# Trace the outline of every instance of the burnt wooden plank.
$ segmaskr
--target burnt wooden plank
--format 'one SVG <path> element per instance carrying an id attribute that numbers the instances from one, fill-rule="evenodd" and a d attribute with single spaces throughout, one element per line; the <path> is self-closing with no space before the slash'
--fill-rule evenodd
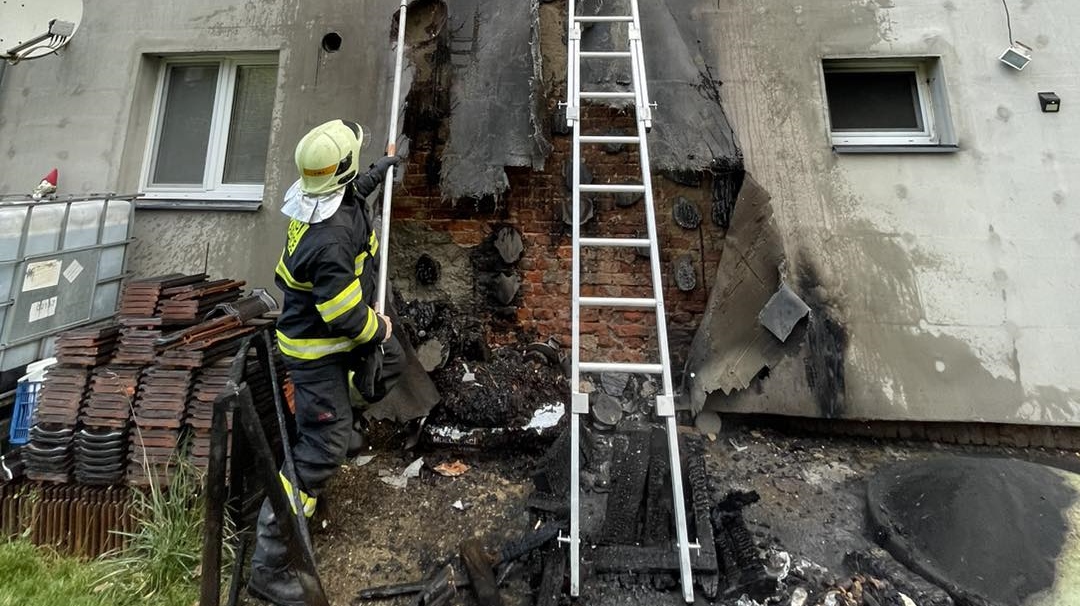
<path id="1" fill-rule="evenodd" d="M 641 517 L 650 450 L 649 431 L 635 431 L 613 436 L 613 451 L 611 473 L 611 493 L 607 500 L 607 507 L 601 533 L 601 541 L 606 543 L 623 544 L 633 544 L 639 541 L 639 521 Z"/>

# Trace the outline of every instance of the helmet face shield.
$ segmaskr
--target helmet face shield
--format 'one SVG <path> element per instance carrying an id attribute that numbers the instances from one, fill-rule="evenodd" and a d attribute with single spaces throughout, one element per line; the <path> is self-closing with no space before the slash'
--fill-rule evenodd
<path id="1" fill-rule="evenodd" d="M 371 130 L 365 125 L 355 123 L 360 133 L 360 150 L 363 151 L 371 147 Z"/>
<path id="2" fill-rule="evenodd" d="M 321 195 L 343 187 L 356 176 L 360 152 L 366 139 L 364 129 L 358 123 L 341 120 L 332 120 L 314 128 L 299 141 L 295 153 L 295 161 L 300 177 L 300 190 L 309 195 Z"/>
<path id="3" fill-rule="evenodd" d="M 361 152 L 369 148 L 371 145 L 370 129 L 365 125 L 351 121 L 341 120 L 354 134 L 360 142 L 360 148 Z"/>

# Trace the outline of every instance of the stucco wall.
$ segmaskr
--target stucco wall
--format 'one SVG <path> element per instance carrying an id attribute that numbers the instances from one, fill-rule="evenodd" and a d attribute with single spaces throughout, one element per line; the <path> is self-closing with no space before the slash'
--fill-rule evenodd
<path id="1" fill-rule="evenodd" d="M 673 12 L 698 64 L 722 79 L 721 94 L 743 150 L 747 169 L 771 197 L 769 212 L 787 259 L 782 274 L 842 338 L 825 340 L 843 377 L 835 393 L 824 393 L 807 382 L 823 341 L 814 332 L 783 350 L 781 358 L 748 389 L 712 394 L 707 406 L 720 410 L 888 419 L 963 420 L 1080 424 L 1080 203 L 1077 198 L 1080 127 L 1073 104 L 1080 98 L 1080 44 L 1075 37 L 1080 5 L 1070 0 L 1011 0 L 1014 37 L 1035 47 L 1034 60 L 1022 73 L 1007 69 L 995 59 L 1008 42 L 1004 13 L 999 0 L 816 0 L 802 4 L 781 0 L 681 0 Z M 8 67 L 0 91 L 0 193 L 26 192 L 54 165 L 61 170 L 60 194 L 136 189 L 154 88 L 152 55 L 185 52 L 278 51 L 280 64 L 264 204 L 258 212 L 137 211 L 131 270 L 143 275 L 201 270 L 209 243 L 209 273 L 247 279 L 252 286 L 269 286 L 284 227 L 278 199 L 293 178 L 292 147 L 307 128 L 330 117 L 350 116 L 376 129 L 363 163 L 380 154 L 391 73 L 389 22 L 394 5 L 368 2 L 212 2 L 208 0 L 145 4 L 124 0 L 88 1 L 79 33 L 62 54 Z M 952 154 L 837 155 L 830 149 L 819 66 L 822 55 L 940 55 L 961 150 Z M 1040 114 L 1035 92 L 1053 90 L 1063 98 L 1061 114 Z M 330 29 L 343 35 L 342 51 L 329 55 L 319 51 L 320 38 Z"/>
<path id="2" fill-rule="evenodd" d="M 60 54 L 8 67 L 0 94 L 0 193 L 27 193 L 52 166 L 60 169 L 60 194 L 111 191 L 126 193 L 137 190 L 156 78 L 153 56 L 164 54 L 203 52 L 278 51 L 279 71 L 263 207 L 254 212 L 138 210 L 134 233 L 138 240 L 130 258 L 130 269 L 139 275 L 202 271 L 209 247 L 207 271 L 213 275 L 246 279 L 251 286 L 272 286 L 273 266 L 281 247 L 285 221 L 278 211 L 281 195 L 295 177 L 292 148 L 309 127 L 334 117 L 349 117 L 373 128 L 373 140 L 362 159 L 365 165 L 379 155 L 385 143 L 392 64 L 390 23 L 397 4 L 364 2 L 279 0 L 260 2 L 193 0 L 147 3 L 128 0 L 102 0 L 86 3 L 82 25 L 71 43 Z M 319 45 L 328 31 L 337 31 L 343 39 L 340 51 L 327 55 Z"/>
<path id="3" fill-rule="evenodd" d="M 1011 0 L 1013 37 L 1035 48 L 1033 61 L 1020 73 L 1002 65 L 996 59 L 1009 40 L 1001 1 L 817 0 L 800 4 L 782 0 L 701 2 L 691 16 L 704 40 L 698 60 L 714 65 L 724 83 L 721 92 L 744 152 L 747 169 L 772 196 L 772 210 L 788 260 L 783 277 L 844 330 L 839 406 L 829 411 L 807 386 L 806 375 L 813 342 L 797 345 L 751 389 L 710 396 L 710 409 L 865 418 L 1080 423 L 1080 198 L 1080 121 L 1074 104 L 1080 96 L 1080 46 L 1074 25 L 1080 21 L 1080 4 L 1067 0 Z M 841 155 L 831 151 L 825 118 L 820 61 L 824 55 L 940 55 L 961 150 L 953 154 Z M 1041 114 L 1036 92 L 1055 91 L 1063 98 L 1061 114 Z"/>

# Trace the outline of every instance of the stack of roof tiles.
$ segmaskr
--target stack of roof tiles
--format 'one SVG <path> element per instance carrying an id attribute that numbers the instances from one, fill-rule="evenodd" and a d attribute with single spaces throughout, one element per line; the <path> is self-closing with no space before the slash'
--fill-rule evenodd
<path id="1" fill-rule="evenodd" d="M 162 295 L 157 307 L 157 313 L 165 324 L 191 324 L 199 321 L 218 304 L 233 301 L 240 297 L 242 287 L 246 284 L 242 281 L 224 279 L 212 281 L 205 281 L 168 288 L 162 291 Z"/>
<path id="2" fill-rule="evenodd" d="M 184 420 L 191 432 L 190 455 L 193 462 L 198 466 L 206 466 L 209 460 L 211 420 L 214 402 L 222 392 L 228 381 L 232 359 L 226 356 L 196 371 L 193 390 L 187 403 Z M 231 433 L 231 423 L 226 430 Z"/>
<path id="3" fill-rule="evenodd" d="M 95 368 L 90 381 L 90 390 L 80 417 L 81 427 L 75 437 L 75 474 L 78 481 L 85 484 L 114 484 L 123 480 L 128 456 L 128 439 L 131 413 L 140 375 L 140 367 L 127 365 L 108 365 Z"/>
<path id="4" fill-rule="evenodd" d="M 212 405 L 227 380 L 229 365 L 243 338 L 270 321 L 258 318 L 245 323 L 230 314 L 203 321 L 216 306 L 239 300 L 244 282 L 232 280 L 207 280 L 206 274 L 171 274 L 128 282 L 122 294 L 119 317 L 115 323 L 70 331 L 59 336 L 57 347 L 58 364 L 49 369 L 39 397 L 30 443 L 26 449 L 27 474 L 31 479 L 66 482 L 72 479 L 84 484 L 113 484 L 125 481 L 134 485 L 167 484 L 180 446 L 189 440 L 188 455 L 197 466 L 206 466 L 209 453 L 209 430 Z M 248 362 L 249 379 L 263 409 L 273 401 L 268 378 L 252 357 Z"/>
<path id="5" fill-rule="evenodd" d="M 131 457 L 128 469 L 128 481 L 137 485 L 148 485 L 153 482 L 163 485 L 169 484 L 176 449 L 180 442 L 184 408 L 190 389 L 192 370 L 168 368 L 156 365 L 144 370 L 135 407 L 134 418 L 136 430 L 131 437 Z"/>
<path id="6" fill-rule="evenodd" d="M 68 481 L 75 466 L 73 447 L 75 432 L 86 393 L 88 380 L 92 367 L 109 359 L 115 348 L 118 329 L 114 324 L 100 324 L 66 332 L 58 336 L 56 346 L 58 363 L 49 368 L 36 404 L 29 442 L 23 453 L 26 462 L 27 476 L 34 480 L 58 482 Z"/>
<path id="7" fill-rule="evenodd" d="M 62 364 L 86 367 L 92 367 L 109 361 L 116 350 L 120 327 L 114 324 L 107 324 L 67 331 L 58 337 L 56 345 L 56 355 L 58 362 Z"/>
<path id="8" fill-rule="evenodd" d="M 204 468 L 209 461 L 211 423 L 214 401 L 222 392 L 228 380 L 232 361 L 232 356 L 221 359 L 196 371 L 192 392 L 187 404 L 184 420 L 190 435 L 190 458 L 197 465 Z M 272 384 L 268 373 L 256 359 L 255 352 L 251 351 L 246 362 L 245 378 L 251 391 L 253 404 L 271 444 L 275 445 L 280 442 L 276 425 L 276 417 L 274 409 Z M 284 381 L 285 370 L 274 344 L 274 357 L 278 382 Z M 226 430 L 230 435 L 233 427 L 229 425 Z"/>
<path id="9" fill-rule="evenodd" d="M 121 330 L 120 345 L 114 358 L 115 362 L 124 364 L 143 365 L 152 363 L 156 354 L 156 342 L 163 335 L 159 327 L 160 321 L 156 324 L 152 324 L 149 320 L 160 320 L 153 318 L 122 318 L 118 321 L 125 327 Z"/>
<path id="10" fill-rule="evenodd" d="M 203 274 L 186 275 L 178 273 L 172 273 L 160 276 L 131 280 L 126 283 L 121 298 L 119 309 L 119 317 L 136 318 L 153 318 L 157 312 L 159 303 L 163 297 L 164 291 L 206 281 L 207 275 Z"/>

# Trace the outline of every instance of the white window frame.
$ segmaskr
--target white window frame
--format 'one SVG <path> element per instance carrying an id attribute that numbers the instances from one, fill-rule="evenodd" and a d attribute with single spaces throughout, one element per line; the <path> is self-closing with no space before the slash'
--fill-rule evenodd
<path id="1" fill-rule="evenodd" d="M 826 120 L 833 146 L 930 146 L 940 144 L 934 109 L 934 100 L 929 82 L 926 58 L 900 58 L 862 59 L 854 60 L 825 58 L 822 62 L 822 84 L 826 108 Z M 825 74 L 836 72 L 874 73 L 883 72 L 913 72 L 915 76 L 916 90 L 918 95 L 918 109 L 921 113 L 922 129 L 918 131 L 866 130 L 862 131 L 836 130 L 832 127 Z"/>
<path id="2" fill-rule="evenodd" d="M 223 174 L 231 120 L 238 67 L 271 65 L 278 66 L 277 53 L 253 53 L 232 55 L 176 55 L 162 58 L 158 72 L 154 104 L 152 109 L 148 137 L 140 179 L 140 187 L 142 198 L 153 199 L 207 201 L 262 201 L 265 183 L 251 184 L 229 184 L 221 182 Z M 206 161 L 203 171 L 203 183 L 199 185 L 176 186 L 156 185 L 151 183 L 155 165 L 163 120 L 168 76 L 173 65 L 218 65 L 218 73 Z"/>

